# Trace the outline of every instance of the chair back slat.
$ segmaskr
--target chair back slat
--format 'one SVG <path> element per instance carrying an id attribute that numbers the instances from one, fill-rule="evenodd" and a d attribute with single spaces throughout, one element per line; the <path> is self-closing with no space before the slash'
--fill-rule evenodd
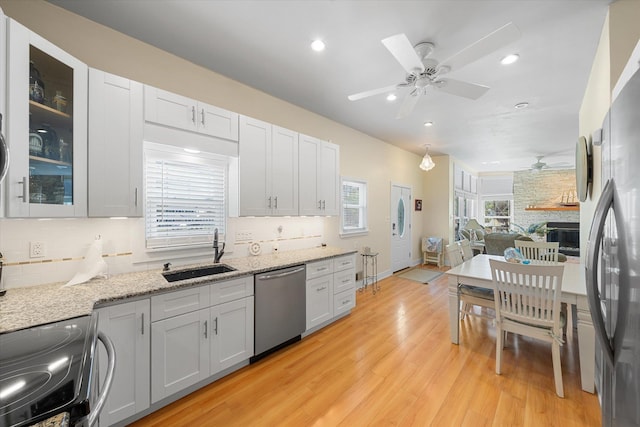
<path id="1" fill-rule="evenodd" d="M 462 255 L 460 249 L 458 245 L 454 243 L 445 246 L 445 250 L 450 263 L 452 267 L 462 264 L 464 260 L 463 261 Z"/>
<path id="2" fill-rule="evenodd" d="M 550 263 L 554 262 L 558 262 L 559 242 L 535 242 L 531 241 L 515 240 L 514 242 L 515 248 L 519 250 L 523 256 L 527 259 Z"/>
<path id="3" fill-rule="evenodd" d="M 462 253 L 462 257 L 465 262 L 473 257 L 473 252 L 470 245 L 470 241 L 465 239 L 463 239 L 458 242 L 457 242 L 459 246 Z"/>
<path id="4" fill-rule="evenodd" d="M 560 264 L 556 265 L 544 264 L 526 265 L 511 263 L 495 260 L 489 260 L 496 293 L 496 318 L 502 317 L 513 320 L 548 327 L 555 327 L 559 321 L 560 298 L 564 266 Z"/>

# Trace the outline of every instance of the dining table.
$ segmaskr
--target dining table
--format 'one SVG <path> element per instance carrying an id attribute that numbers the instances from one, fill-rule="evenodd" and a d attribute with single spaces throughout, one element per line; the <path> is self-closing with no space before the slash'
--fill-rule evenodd
<path id="1" fill-rule="evenodd" d="M 579 358 L 582 390 L 594 394 L 595 356 L 595 333 L 587 298 L 584 264 L 575 262 L 558 263 L 564 266 L 561 297 L 562 302 L 576 307 L 577 317 L 575 324 L 577 325 Z M 447 271 L 448 281 L 450 336 L 452 344 L 459 345 L 459 333 L 460 311 L 459 285 L 468 285 L 490 289 L 494 289 L 489 259 L 506 260 L 503 256 L 480 254 Z"/>

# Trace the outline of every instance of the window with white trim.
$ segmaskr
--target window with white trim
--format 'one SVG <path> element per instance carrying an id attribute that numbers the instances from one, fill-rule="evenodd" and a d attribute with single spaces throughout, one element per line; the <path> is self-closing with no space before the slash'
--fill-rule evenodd
<path id="1" fill-rule="evenodd" d="M 367 217 L 367 184 L 365 181 L 346 178 L 343 178 L 341 182 L 341 235 L 347 235 L 368 232 Z"/>
<path id="2" fill-rule="evenodd" d="M 207 153 L 186 153 L 181 148 L 152 143 L 145 143 L 145 236 L 147 249 L 175 249 L 210 245 L 213 240 L 214 229 L 218 229 L 220 239 L 224 240 L 226 221 L 226 201 L 228 170 L 228 163 L 224 157 Z"/>

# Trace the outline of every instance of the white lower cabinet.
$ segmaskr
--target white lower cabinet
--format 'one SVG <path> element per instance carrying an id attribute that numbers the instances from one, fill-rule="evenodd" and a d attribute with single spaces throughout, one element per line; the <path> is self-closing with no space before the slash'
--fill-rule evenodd
<path id="1" fill-rule="evenodd" d="M 151 403 L 157 402 L 205 379 L 223 370 L 249 359 L 253 354 L 254 307 L 253 286 L 253 275 L 242 278 L 219 282 L 208 285 L 162 294 L 151 298 L 153 322 L 151 326 Z"/>
<path id="2" fill-rule="evenodd" d="M 306 269 L 306 305 L 307 321 L 306 325 L 307 331 L 318 326 L 351 310 L 355 305 L 355 254 L 338 257 L 333 259 L 319 261 L 307 264 Z"/>
<path id="3" fill-rule="evenodd" d="M 204 309 L 152 323 L 151 390 L 151 401 L 154 403 L 168 396 L 200 381 L 206 379 L 209 375 L 209 348 L 207 336 L 208 331 L 209 309 Z"/>
<path id="4" fill-rule="evenodd" d="M 333 317 L 333 275 L 329 273 L 330 274 L 306 281 L 306 326 L 307 330 L 319 325 L 329 320 Z"/>
<path id="5" fill-rule="evenodd" d="M 210 342 L 210 373 L 214 374 L 250 358 L 254 353 L 254 297 L 249 297 L 219 305 L 211 308 L 211 323 L 214 329 Z"/>
<path id="6" fill-rule="evenodd" d="M 98 309 L 98 328 L 110 338 L 114 344 L 116 356 L 116 368 L 111 390 L 100 416 L 100 425 L 109 426 L 136 414 L 148 408 L 150 404 L 150 372 L 149 368 L 150 356 L 150 313 L 149 298 L 138 301 L 130 302 Z M 102 384 L 106 372 L 107 362 L 106 352 L 103 347 L 99 345 L 100 379 Z"/>

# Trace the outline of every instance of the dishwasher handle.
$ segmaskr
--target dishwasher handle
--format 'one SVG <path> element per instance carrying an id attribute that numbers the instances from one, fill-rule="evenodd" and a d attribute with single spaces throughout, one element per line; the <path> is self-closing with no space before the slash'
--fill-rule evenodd
<path id="1" fill-rule="evenodd" d="M 107 372 L 102 390 L 95 406 L 91 411 L 88 418 L 88 426 L 93 427 L 97 422 L 107 398 L 112 385 L 115 369 L 116 357 L 115 348 L 112 341 L 102 332 L 98 332 L 98 340 L 100 340 L 105 347 L 107 355 Z"/>
<path id="2" fill-rule="evenodd" d="M 272 279 L 285 277 L 291 275 L 301 272 L 305 270 L 305 266 L 301 266 L 301 267 L 294 269 L 285 271 L 280 273 L 257 276 L 258 280 L 268 280 Z"/>

